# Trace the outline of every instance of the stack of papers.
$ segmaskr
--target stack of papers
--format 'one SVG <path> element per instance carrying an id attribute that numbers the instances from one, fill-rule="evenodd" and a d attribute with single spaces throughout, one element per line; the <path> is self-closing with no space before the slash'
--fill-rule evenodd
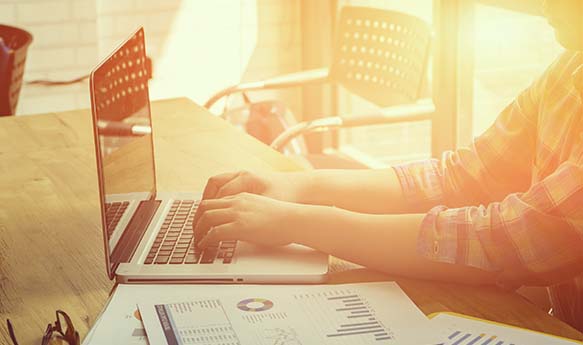
<path id="1" fill-rule="evenodd" d="M 358 345 L 376 344 L 399 345 L 569 345 L 583 343 L 451 313 L 439 313 L 428 319 L 394 282 L 336 285 L 290 285 L 286 286 L 246 285 L 119 285 L 101 316 L 82 344 L 176 345 L 181 344 L 243 345 L 249 344 L 268 345 L 284 345 L 335 344 Z"/>

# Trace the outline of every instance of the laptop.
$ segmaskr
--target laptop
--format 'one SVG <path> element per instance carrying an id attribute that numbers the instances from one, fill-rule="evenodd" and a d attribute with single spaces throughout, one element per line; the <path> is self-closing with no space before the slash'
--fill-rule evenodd
<path id="1" fill-rule="evenodd" d="M 109 277 L 123 283 L 316 283 L 324 282 L 328 269 L 328 256 L 306 247 L 294 244 L 280 247 L 267 248 L 240 241 L 225 241 L 202 252 L 195 248 L 192 222 L 201 194 L 190 192 L 159 192 L 156 187 L 156 176 L 146 61 L 144 29 L 140 28 L 92 71 L 90 78 L 91 101 L 97 165 L 106 266 Z"/>

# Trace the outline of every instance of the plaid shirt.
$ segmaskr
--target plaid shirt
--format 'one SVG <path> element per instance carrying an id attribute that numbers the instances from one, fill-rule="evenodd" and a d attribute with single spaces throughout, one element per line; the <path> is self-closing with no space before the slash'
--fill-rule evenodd
<path id="1" fill-rule="evenodd" d="M 441 159 L 416 162 L 394 167 L 411 211 L 428 212 L 422 224 L 418 241 L 418 252 L 431 260 L 467 265 L 499 273 L 498 284 L 509 287 L 524 285 L 548 285 L 555 314 L 579 329 L 583 328 L 583 52 L 564 52 L 533 85 L 519 95 L 499 116 L 494 124 L 469 147 L 444 153 Z"/>

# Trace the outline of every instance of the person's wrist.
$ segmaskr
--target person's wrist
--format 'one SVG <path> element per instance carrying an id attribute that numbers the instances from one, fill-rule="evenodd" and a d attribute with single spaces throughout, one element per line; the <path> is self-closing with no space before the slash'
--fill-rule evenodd
<path id="1" fill-rule="evenodd" d="M 308 188 L 307 183 L 306 173 L 302 172 L 276 172 L 271 175 L 271 180 L 273 184 L 271 188 L 275 191 L 278 191 L 272 197 L 282 201 L 294 203 L 306 203 L 305 200 L 306 192 Z"/>
<path id="2" fill-rule="evenodd" d="M 289 243 L 294 243 L 303 244 L 313 231 L 312 225 L 317 221 L 317 213 L 314 209 L 315 206 L 306 204 L 296 203 L 292 203 L 293 207 L 291 209 L 285 222 L 284 231 L 286 237 L 285 240 Z"/>
<path id="3" fill-rule="evenodd" d="M 296 243 L 311 247 L 316 248 L 330 236 L 334 236 L 334 233 L 337 228 L 347 222 L 351 221 L 350 216 L 350 212 L 336 207 L 328 206 L 305 204 L 297 204 L 289 216 L 298 221 L 291 221 L 287 222 L 288 229 L 285 230 L 290 236 L 288 239 L 290 243 Z"/>
<path id="4" fill-rule="evenodd" d="M 317 194 L 320 192 L 317 190 L 319 185 L 317 175 L 311 172 L 299 172 L 294 174 L 292 177 L 294 180 L 295 187 L 295 191 L 294 202 L 302 204 L 318 204 L 317 199 Z"/>

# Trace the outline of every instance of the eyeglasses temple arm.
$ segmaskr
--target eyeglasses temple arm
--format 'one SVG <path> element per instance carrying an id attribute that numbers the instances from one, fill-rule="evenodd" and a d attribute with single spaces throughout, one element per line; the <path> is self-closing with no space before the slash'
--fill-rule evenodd
<path id="1" fill-rule="evenodd" d="M 6 321 L 7 322 L 7 326 L 9 333 L 11 339 L 14 345 L 19 345 L 17 340 L 16 339 L 16 338 L 12 324 L 8 318 Z"/>

